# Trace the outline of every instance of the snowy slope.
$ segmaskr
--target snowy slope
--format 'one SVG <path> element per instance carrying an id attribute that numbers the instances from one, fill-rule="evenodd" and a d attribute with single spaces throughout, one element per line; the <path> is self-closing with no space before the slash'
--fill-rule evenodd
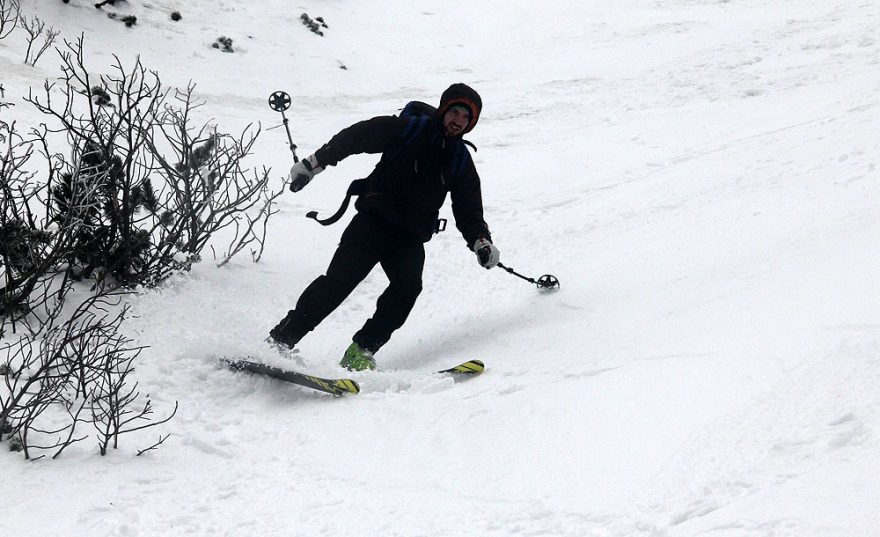
<path id="1" fill-rule="evenodd" d="M 354 374 L 364 390 L 356 397 L 335 399 L 221 369 L 212 358 L 223 353 L 253 353 L 276 361 L 261 339 L 329 260 L 344 225 L 323 228 L 302 217 L 309 210 L 334 211 L 350 179 L 367 174 L 376 158 L 353 157 L 321 175 L 300 194 L 285 194 L 264 259 L 256 266 L 243 259 L 220 270 L 206 262 L 159 291 L 138 296 L 128 330 L 150 349 L 143 353 L 137 379 L 162 413 L 180 401 L 180 413 L 161 430 L 174 435 L 159 451 L 132 457 L 158 433 L 124 439 L 122 448 L 103 459 L 83 443 L 58 460 L 25 463 L 17 453 L 0 453 L 0 474 L 15 490 L 0 503 L 2 527 L 18 536 L 289 535 L 512 536 L 516 535 L 873 537 L 880 534 L 880 481 L 876 477 L 880 407 L 880 334 L 878 166 L 880 159 L 880 5 L 839 0 L 729 1 L 404 1 L 314 2 L 209 0 L 129 2 L 116 10 L 139 16 L 133 30 L 96 14 L 90 2 L 24 2 L 71 39 L 83 30 L 94 70 L 108 69 L 114 52 L 127 62 L 135 52 L 171 86 L 196 82 L 208 116 L 232 132 L 251 122 L 276 127 L 281 119 L 265 105 L 269 93 L 281 88 L 293 95 L 292 129 L 303 156 L 353 121 L 394 112 L 411 98 L 435 102 L 447 84 L 463 80 L 480 91 L 486 108 L 473 134 L 489 224 L 505 264 L 533 276 L 551 272 L 563 282 L 560 292 L 546 295 L 500 270 L 482 271 L 453 228 L 429 242 L 424 291 L 408 323 L 377 356 L 381 372 Z M 378 270 L 303 343 L 299 368 L 339 376 L 338 359 L 386 283 Z M 43 58 L 35 69 L 21 65 L 24 44 L 15 35 L 0 42 L 0 75 L 8 101 L 58 74 L 54 58 Z M 265 130 L 251 164 L 271 166 L 279 183 L 291 163 L 282 129 Z M 430 372 L 470 357 L 487 361 L 482 377 L 458 384 Z M 314 36 L 298 22 L 302 11 L 328 20 L 325 38 Z M 42 119 L 20 103 L 2 114 L 35 123 Z M 234 55 L 209 48 L 219 34 L 234 38 Z M 174 8 L 184 15 L 177 24 L 167 17 Z"/>

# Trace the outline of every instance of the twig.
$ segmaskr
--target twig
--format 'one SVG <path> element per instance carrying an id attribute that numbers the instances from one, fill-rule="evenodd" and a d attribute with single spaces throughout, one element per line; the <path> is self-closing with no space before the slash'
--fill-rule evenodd
<path id="1" fill-rule="evenodd" d="M 140 456 L 149 451 L 156 449 L 166 441 L 171 435 L 171 433 L 169 433 L 164 436 L 160 436 L 159 440 L 157 442 L 150 446 L 137 452 L 136 456 Z"/>

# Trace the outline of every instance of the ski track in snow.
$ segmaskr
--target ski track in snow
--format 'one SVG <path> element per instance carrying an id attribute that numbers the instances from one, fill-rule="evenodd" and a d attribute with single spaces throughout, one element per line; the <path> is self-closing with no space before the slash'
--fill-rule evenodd
<path id="1" fill-rule="evenodd" d="M 670 535 L 767 535 L 769 527 L 783 535 L 803 535 L 824 514 L 843 520 L 857 520 L 861 515 L 859 507 L 839 505 L 833 498 L 838 494 L 848 494 L 870 486 L 872 470 L 863 464 L 858 454 L 862 449 L 876 450 L 878 442 L 873 426 L 878 419 L 876 384 L 878 379 L 877 340 L 852 334 L 850 342 L 825 351 L 796 367 L 770 392 L 700 432 L 657 477 L 658 489 L 688 491 L 678 505 L 653 505 L 653 509 L 669 514 Z M 817 512 L 802 518 L 786 504 L 784 495 L 807 491 Z M 767 518 L 720 523 L 725 511 L 744 508 L 749 512 L 761 511 Z M 812 489 L 812 481 L 819 475 L 824 487 Z"/>
<path id="2" fill-rule="evenodd" d="M 379 355 L 380 372 L 351 374 L 363 387 L 357 397 L 334 398 L 221 367 L 216 357 L 245 355 L 325 376 L 349 375 L 336 365 L 351 336 L 369 315 L 387 280 L 378 270 L 287 359 L 276 355 L 262 340 L 329 260 L 344 224 L 323 229 L 302 217 L 307 210 L 332 213 L 350 180 L 368 174 L 375 159 L 355 156 L 321 175 L 303 192 L 282 197 L 261 263 L 240 259 L 219 270 L 207 261 L 135 301 L 128 330 L 146 349 L 136 370 L 142 392 L 151 394 L 158 416 L 181 403 L 177 416 L 159 429 L 173 436 L 158 450 L 133 458 L 160 430 L 135 433 L 104 459 L 87 442 L 74 446 L 59 460 L 24 463 L 16 453 L 0 453 L 0 473 L 13 490 L 0 505 L 3 529 L 16 536 L 292 535 L 666 537 L 876 537 L 880 522 L 880 486 L 874 477 L 880 420 L 880 321 L 876 248 L 880 114 L 880 9 L 874 3 L 808 0 L 573 2 L 342 2 L 292 7 L 281 0 L 254 3 L 214 0 L 128 2 L 116 10 L 138 15 L 138 27 L 130 30 L 74 1 L 25 3 L 70 38 L 85 31 L 90 68 L 107 73 L 115 51 L 127 62 L 134 51 L 170 85 L 194 82 L 206 105 L 198 114 L 233 132 L 257 121 L 264 129 L 251 165 L 270 166 L 280 182 L 291 162 L 278 116 L 265 105 L 268 93 L 283 88 L 294 97 L 291 126 L 302 157 L 353 121 L 394 112 L 412 98 L 433 102 L 449 82 L 468 81 L 483 94 L 485 109 L 473 136 L 488 221 L 505 264 L 531 276 L 552 272 L 563 284 L 558 294 L 543 294 L 499 270 L 480 270 L 455 229 L 448 203 L 449 230 L 428 243 L 423 293 L 409 320 Z M 43 122 L 19 98 L 59 75 L 54 57 L 25 67 L 20 33 L 0 42 L 0 82 L 16 105 L 1 112 L 27 125 Z M 432 372 L 476 357 L 489 366 L 481 377 L 459 382 Z M 302 11 L 329 21 L 325 38 L 314 37 L 298 21 Z M 235 54 L 223 54 L 209 46 L 219 34 L 234 38 Z M 166 14 L 179 7 L 184 20 L 171 24 Z"/>

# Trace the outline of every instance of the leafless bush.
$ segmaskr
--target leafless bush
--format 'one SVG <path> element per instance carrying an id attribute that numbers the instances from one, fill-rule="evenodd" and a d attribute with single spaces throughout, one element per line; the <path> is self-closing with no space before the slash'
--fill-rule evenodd
<path id="1" fill-rule="evenodd" d="M 70 281 L 65 277 L 68 254 L 74 243 L 78 223 L 71 218 L 54 228 L 50 227 L 44 201 L 52 184 L 59 161 L 56 155 L 50 154 L 46 146 L 38 143 L 44 131 L 35 130 L 27 140 L 16 131 L 15 123 L 9 124 L 0 121 L 0 226 L 0 319 L 0 337 L 4 336 L 6 325 L 10 324 L 14 333 L 18 321 L 24 322 L 32 334 L 39 330 L 38 326 L 52 317 L 61 306 L 70 287 Z M 43 160 L 49 163 L 47 181 L 35 181 L 35 172 L 27 171 L 27 164 L 36 152 L 42 153 Z"/>
<path id="2" fill-rule="evenodd" d="M 93 374 L 92 381 L 86 384 L 89 393 L 87 397 L 90 407 L 91 421 L 97 433 L 100 452 L 104 456 L 109 447 L 117 448 L 119 435 L 136 431 L 164 423 L 171 419 L 177 411 L 177 404 L 169 416 L 157 422 L 152 422 L 153 407 L 148 395 L 144 398 L 137 389 L 138 382 L 129 382 L 129 376 L 134 370 L 133 363 L 142 348 L 126 348 L 128 341 L 114 334 L 97 343 L 101 348 L 87 349 L 81 354 L 94 362 L 81 368 L 89 370 Z"/>
<path id="3" fill-rule="evenodd" d="M 175 414 L 154 422 L 152 400 L 140 393 L 131 373 L 143 347 L 136 347 L 119 332 L 126 315 L 123 290 L 139 284 L 153 285 L 198 260 L 214 238 L 222 235 L 230 242 L 221 255 L 221 265 L 246 249 L 258 261 L 265 244 L 266 224 L 282 191 L 268 188 L 269 170 L 247 170 L 242 166 L 261 130 L 249 125 L 238 136 L 222 133 L 208 123 L 196 124 L 193 117 L 202 103 L 196 102 L 194 85 L 169 94 L 155 72 L 146 69 L 139 60 L 127 70 L 118 58 L 107 75 L 93 76 L 84 64 L 82 38 L 60 50 L 62 73 L 59 83 L 46 82 L 41 91 L 31 91 L 26 100 L 48 117 L 47 123 L 23 136 L 14 125 L 0 121 L 0 342 L 0 437 L 19 447 L 28 459 L 37 453 L 59 455 L 69 446 L 95 435 L 102 455 L 118 445 L 119 436 L 163 423 Z M 89 298 L 76 307 L 69 304 L 77 283 L 90 278 Z M 69 155 L 50 151 L 60 139 L 70 146 Z M 31 170 L 32 159 L 47 164 L 45 174 Z M 166 435 L 138 454 L 153 450 L 165 441 Z M 17 325 L 27 328 L 18 336 Z"/>
<path id="4" fill-rule="evenodd" d="M 20 0 L 0 0 L 0 39 L 4 39 L 6 37 L 15 29 L 19 22 L 20 12 Z"/>
<path id="5" fill-rule="evenodd" d="M 52 27 L 47 28 L 44 21 L 35 16 L 28 19 L 21 14 L 19 17 L 19 23 L 28 35 L 27 41 L 28 43 L 25 56 L 25 63 L 35 65 L 40 58 L 52 45 L 60 33 Z M 41 48 L 34 48 L 35 43 L 42 35 L 44 39 Z"/>
<path id="6" fill-rule="evenodd" d="M 251 254 L 258 259 L 264 243 L 266 221 L 271 214 L 274 200 L 283 192 L 268 190 L 268 171 L 248 173 L 242 166 L 260 131 L 249 126 L 238 137 L 217 133 L 206 124 L 196 127 L 191 116 L 200 105 L 194 101 L 194 85 L 174 93 L 172 100 L 155 72 L 147 70 L 138 59 L 128 71 L 117 58 L 110 74 L 94 78 L 84 65 L 81 37 L 77 43 L 68 43 L 61 55 L 64 76 L 59 86 L 46 82 L 42 98 L 31 94 L 26 100 L 59 123 L 50 133 L 64 133 L 75 152 L 69 169 L 52 192 L 56 211 L 65 215 L 73 204 L 91 208 L 80 216 L 83 224 L 72 264 L 78 265 L 80 276 L 94 276 L 104 284 L 110 276 L 117 284 L 154 284 L 197 260 L 212 237 L 229 226 L 236 232 L 223 256 L 225 261 L 253 243 L 260 248 Z M 61 101 L 56 100 L 59 88 L 64 97 Z"/>
<path id="7" fill-rule="evenodd" d="M 204 103 L 193 102 L 195 86 L 191 84 L 185 91 L 175 91 L 174 99 L 180 104 L 166 106 L 159 120 L 158 136 L 149 137 L 150 153 L 155 156 L 155 173 L 162 177 L 167 189 L 164 205 L 177 207 L 177 214 L 186 215 L 169 230 L 180 242 L 182 251 L 193 254 L 202 252 L 210 239 L 221 230 L 231 226 L 234 234 L 224 255 L 221 265 L 250 245 L 255 244 L 259 247 L 251 252 L 254 261 L 258 260 L 265 244 L 265 235 L 267 219 L 277 212 L 272 206 L 284 190 L 272 191 L 268 188 L 269 170 L 247 172 L 242 166 L 242 159 L 251 152 L 259 134 L 259 129 L 246 128 L 239 137 L 218 134 L 205 125 L 197 129 L 191 125 L 190 114 Z M 162 151 L 162 146 L 170 148 L 168 153 Z"/>
<path id="8" fill-rule="evenodd" d="M 100 293 L 83 301 L 65 321 L 49 328 L 35 337 L 25 336 L 0 348 L 7 356 L 1 367 L 4 383 L 0 390 L 0 428 L 2 437 L 14 442 L 29 460 L 37 452 L 52 451 L 55 458 L 68 447 L 89 437 L 82 429 L 94 428 L 97 432 L 98 447 L 102 456 L 111 447 L 118 448 L 118 437 L 122 434 L 165 423 L 177 412 L 176 404 L 170 415 L 159 421 L 151 421 L 152 407 L 151 401 L 140 396 L 136 383 L 129 382 L 134 360 L 143 348 L 134 346 L 119 330 L 127 312 L 118 294 Z"/>

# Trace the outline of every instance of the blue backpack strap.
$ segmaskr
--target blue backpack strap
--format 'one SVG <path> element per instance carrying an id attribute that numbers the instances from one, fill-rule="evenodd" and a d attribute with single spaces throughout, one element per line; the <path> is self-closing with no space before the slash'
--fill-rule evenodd
<path id="1" fill-rule="evenodd" d="M 396 157 L 403 149 L 414 141 L 424 129 L 430 119 L 427 115 L 410 117 L 407 124 L 402 133 L 399 143 L 385 152 L 382 160 L 387 161 Z"/>
<path id="2" fill-rule="evenodd" d="M 470 154 L 467 150 L 463 141 L 459 140 L 454 150 L 450 168 L 451 173 L 451 177 L 456 177 L 462 173 L 467 162 L 470 158 Z"/>
<path id="3" fill-rule="evenodd" d="M 422 131 L 427 124 L 430 118 L 427 116 L 417 116 L 410 119 L 401 136 L 403 148 L 413 142 Z"/>

